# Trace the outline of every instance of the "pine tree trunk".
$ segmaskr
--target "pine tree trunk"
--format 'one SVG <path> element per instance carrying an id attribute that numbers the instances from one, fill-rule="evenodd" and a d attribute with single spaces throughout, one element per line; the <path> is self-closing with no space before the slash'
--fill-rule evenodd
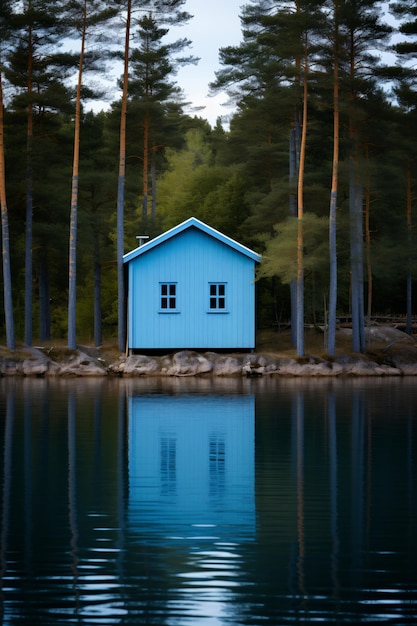
<path id="1" fill-rule="evenodd" d="M 407 234 L 409 255 L 407 273 L 407 277 L 406 284 L 407 282 L 406 301 L 406 333 L 410 335 L 412 334 L 412 275 L 411 266 L 412 262 L 411 258 L 412 246 L 412 215 L 411 208 L 412 204 L 411 189 L 411 166 L 410 161 L 408 161 L 407 168 Z"/>
<path id="2" fill-rule="evenodd" d="M 156 193 L 157 189 L 156 172 L 156 152 L 157 148 L 155 146 L 152 150 L 151 169 L 151 191 L 152 195 L 151 210 L 151 217 L 154 222 L 156 215 Z"/>
<path id="3" fill-rule="evenodd" d="M 124 193 L 126 161 L 126 123 L 128 84 L 129 50 L 130 38 L 131 9 L 131 0 L 127 1 L 127 12 L 125 36 L 123 89 L 121 108 L 120 135 L 118 188 L 117 207 L 117 259 L 118 281 L 118 347 L 120 352 L 125 351 L 126 339 L 126 300 L 124 280 L 124 266 L 123 262 L 124 246 Z"/>
<path id="4" fill-rule="evenodd" d="M 50 307 L 49 284 L 49 274 L 46 259 L 41 259 L 39 267 L 39 296 L 40 314 L 39 318 L 40 332 L 39 330 L 40 341 L 49 341 L 51 337 L 50 326 Z"/>
<path id="5" fill-rule="evenodd" d="M 102 318 L 101 295 L 101 266 L 99 257 L 98 242 L 98 236 L 96 235 L 95 249 L 94 274 L 94 343 L 96 347 L 102 346 Z"/>
<path id="6" fill-rule="evenodd" d="M 364 313 L 363 272 L 363 243 L 362 220 L 362 190 L 356 179 L 356 169 L 353 159 L 351 159 L 350 178 L 350 195 L 349 199 L 350 213 L 350 242 L 351 264 L 351 291 L 352 335 L 352 348 L 353 352 L 365 352 Z"/>
<path id="7" fill-rule="evenodd" d="M 338 11 L 339 5 L 337 0 L 334 3 L 334 18 L 335 22 L 334 37 L 334 61 L 333 92 L 333 120 L 334 124 L 333 137 L 333 158 L 332 181 L 329 217 L 329 245 L 330 267 L 329 300 L 329 313 L 328 326 L 327 351 L 330 356 L 335 356 L 336 338 L 337 287 L 337 249 L 336 245 L 337 241 L 336 233 L 337 225 L 336 218 L 338 187 L 339 143 L 339 55 L 338 48 L 339 42 Z"/>
<path id="8" fill-rule="evenodd" d="M 4 139 L 3 103 L 2 74 L 0 70 L 0 195 L 1 217 L 2 249 L 3 282 L 4 298 L 4 306 L 6 333 L 6 344 L 9 349 L 15 350 L 15 342 L 14 317 L 13 312 L 12 289 L 10 258 L 10 247 L 9 234 L 8 213 L 6 197 L 5 178 Z"/>
<path id="9" fill-rule="evenodd" d="M 149 111 L 145 109 L 144 120 L 144 128 L 143 151 L 143 196 L 142 213 L 145 218 L 148 212 L 148 188 L 149 166 Z"/>
<path id="10" fill-rule="evenodd" d="M 308 71 L 307 44 L 305 44 L 304 70 L 303 73 L 303 106 L 302 127 L 300 151 L 300 159 L 298 177 L 298 192 L 297 196 L 298 212 L 297 258 L 297 355 L 300 357 L 304 356 L 304 247 L 303 226 L 304 196 L 303 192 L 304 184 L 304 171 L 306 144 L 307 128 L 307 119 Z"/>
<path id="11" fill-rule="evenodd" d="M 297 148 L 297 137 L 299 133 L 299 115 L 296 113 L 295 123 L 296 127 L 290 131 L 289 168 L 290 194 L 290 205 L 289 209 L 291 217 L 297 217 L 297 195 L 292 191 L 296 184 L 298 167 Z M 291 342 L 293 346 L 296 346 L 297 329 L 297 285 L 296 280 L 292 280 L 290 284 L 290 295 L 291 317 Z"/>
<path id="12" fill-rule="evenodd" d="M 371 319 L 372 311 L 373 280 L 371 253 L 371 240 L 370 217 L 370 180 L 369 173 L 367 173 L 366 186 L 365 209 L 365 231 L 366 251 L 367 297 L 367 311 L 366 316 L 369 324 Z M 368 145 L 367 147 L 367 162 L 369 163 Z"/>
<path id="13" fill-rule="evenodd" d="M 25 239 L 25 343 L 30 346 L 32 343 L 32 305 L 33 289 L 32 285 L 33 263 L 32 257 L 33 223 L 33 176 L 32 172 L 33 168 L 32 164 L 33 158 L 33 104 L 31 100 L 32 96 L 33 59 L 32 38 L 32 28 L 30 25 L 28 35 L 28 82 L 27 86 L 28 96 L 27 139 L 26 170 L 26 228 Z M 31 8 L 31 1 L 29 4 L 29 11 Z"/>
<path id="14" fill-rule="evenodd" d="M 71 200 L 70 227 L 69 246 L 69 288 L 68 311 L 68 348 L 74 350 L 77 348 L 76 333 L 76 261 L 77 239 L 78 206 L 79 164 L 79 154 L 81 111 L 81 92 L 85 45 L 87 16 L 87 0 L 84 0 L 83 17 L 83 25 L 81 43 L 76 101 L 73 166 Z"/>

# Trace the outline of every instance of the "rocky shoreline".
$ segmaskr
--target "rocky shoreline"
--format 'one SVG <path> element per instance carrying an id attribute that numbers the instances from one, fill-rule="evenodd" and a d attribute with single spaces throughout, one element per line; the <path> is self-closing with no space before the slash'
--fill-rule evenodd
<path id="1" fill-rule="evenodd" d="M 22 347 L 14 352 L 0 347 L 0 377 L 14 376 L 39 377 L 89 376 L 94 377 L 110 376 L 119 377 L 154 376 L 182 377 L 187 376 L 259 377 L 264 376 L 308 377 L 377 376 L 417 376 L 417 350 L 416 341 L 401 331 L 389 327 L 367 330 L 374 347 L 365 354 L 343 354 L 331 359 L 327 357 L 310 355 L 302 358 L 266 351 L 262 353 L 238 354 L 223 354 L 212 352 L 201 353 L 189 350 L 184 350 L 161 356 L 137 355 L 130 356 L 110 354 L 103 349 L 80 346 L 74 352 L 62 347 Z"/>

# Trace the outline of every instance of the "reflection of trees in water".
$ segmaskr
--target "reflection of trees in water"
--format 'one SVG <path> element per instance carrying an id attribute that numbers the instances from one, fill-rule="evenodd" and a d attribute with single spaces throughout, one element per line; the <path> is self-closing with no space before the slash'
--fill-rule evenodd
<path id="1" fill-rule="evenodd" d="M 220 615 L 225 606 L 250 620 L 262 614 L 265 620 L 284 614 L 286 619 L 347 611 L 360 615 L 363 605 L 355 601 L 360 593 L 369 615 L 381 609 L 400 619 L 408 596 L 410 613 L 416 606 L 414 525 L 417 513 L 414 427 L 417 401 L 404 390 L 412 389 L 408 382 L 372 384 L 336 381 L 325 386 L 315 381 L 305 385 L 290 383 L 291 394 L 269 393 L 265 381 L 251 381 L 251 389 L 259 387 L 256 414 L 256 535 L 245 532 L 243 541 L 236 541 L 236 526 L 229 524 L 234 541 L 227 557 L 216 548 L 188 552 L 174 540 L 169 546 L 163 528 L 152 545 L 149 541 L 151 520 L 135 527 L 128 515 L 129 484 L 127 408 L 124 385 L 107 385 L 60 384 L 11 381 L 3 385 L 0 442 L 0 505 L 2 509 L 0 543 L 0 598 L 4 622 L 13 614 L 27 617 L 35 609 L 38 618 L 52 610 L 39 605 L 51 593 L 57 614 L 63 610 L 88 620 L 88 610 L 99 610 L 105 593 L 108 610 L 130 610 L 154 620 L 157 610 L 166 610 L 159 623 L 166 623 L 185 608 L 180 606 L 197 580 L 201 594 L 193 596 L 187 619 L 205 606 L 204 580 L 214 579 L 217 586 L 211 587 Z M 222 439 L 222 425 L 208 429 L 204 443 L 207 495 L 227 508 L 227 483 L 232 439 Z M 222 586 L 229 570 L 234 587 Z M 395 598 L 386 591 L 390 582 L 396 586 Z M 42 596 L 36 596 L 40 578 L 43 586 Z M 200 430 L 202 421 L 199 415 L 193 425 Z M 57 582 L 56 569 L 67 573 Z M 166 458 L 170 473 L 173 468 L 173 459 Z M 9 589 L 12 575 L 15 591 Z"/>
<path id="2" fill-rule="evenodd" d="M 336 403 L 334 391 L 330 391 L 328 398 L 327 414 L 328 416 L 328 436 L 329 454 L 330 470 L 329 474 L 330 486 L 330 504 L 331 526 L 332 549 L 331 554 L 331 574 L 335 598 L 339 598 L 339 565 L 338 561 L 339 557 L 339 542 L 338 519 L 338 470 L 337 447 Z"/>
<path id="3" fill-rule="evenodd" d="M 296 422 L 296 429 L 297 443 L 296 447 L 297 487 L 297 532 L 298 554 L 296 567 L 297 571 L 299 593 L 304 597 L 306 592 L 305 587 L 304 558 L 305 560 L 305 531 L 304 508 L 304 397 L 302 392 L 296 394 L 294 401 L 295 405 L 294 410 L 294 414 Z"/>
<path id="4" fill-rule="evenodd" d="M 6 396 L 5 427 L 4 441 L 3 462 L 3 487 L 2 510 L 2 523 L 0 545 L 0 604 L 2 608 L 2 616 L 4 605 L 3 581 L 7 574 L 8 565 L 7 561 L 8 539 L 10 519 L 11 494 L 12 488 L 12 453 L 15 401 L 15 394 L 13 389 L 9 389 Z"/>
<path id="5" fill-rule="evenodd" d="M 77 476 L 76 472 L 77 464 L 76 454 L 77 450 L 76 433 L 76 403 L 74 393 L 69 393 L 68 398 L 68 508 L 69 512 L 70 540 L 71 568 L 73 579 L 73 588 L 75 603 L 75 612 L 78 614 L 80 606 L 80 597 L 78 585 L 80 558 L 79 556 L 78 539 L 77 500 Z"/>

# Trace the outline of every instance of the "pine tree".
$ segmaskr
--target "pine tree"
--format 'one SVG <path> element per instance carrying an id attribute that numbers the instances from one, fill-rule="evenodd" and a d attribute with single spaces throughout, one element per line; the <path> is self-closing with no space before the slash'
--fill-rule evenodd
<path id="1" fill-rule="evenodd" d="M 71 55 L 59 55 L 59 47 L 64 27 L 62 20 L 64 11 L 62 2 L 47 2 L 39 0 L 27 0 L 22 4 L 20 12 L 13 13 L 14 37 L 17 45 L 9 58 L 9 64 L 7 75 L 10 83 L 14 85 L 17 92 L 11 104 L 16 111 L 25 109 L 27 114 L 26 149 L 26 194 L 25 245 L 25 341 L 27 345 L 32 345 L 32 308 L 33 260 L 32 256 L 33 242 L 33 224 L 34 180 L 34 157 L 36 145 L 35 128 L 36 120 L 51 103 L 50 94 L 57 93 L 57 86 L 62 85 L 62 80 L 71 61 Z"/>
<path id="2" fill-rule="evenodd" d="M 142 5 L 146 13 L 137 20 L 139 45 L 132 50 L 130 63 L 132 69 L 129 81 L 129 93 L 132 98 L 136 110 L 142 118 L 143 140 L 143 171 L 142 216 L 146 219 L 149 209 L 150 172 L 155 166 L 155 160 L 159 144 L 164 145 L 163 136 L 158 132 L 165 114 L 166 106 L 171 102 L 181 102 L 181 89 L 171 80 L 180 67 L 191 63 L 195 63 L 199 60 L 192 56 L 180 56 L 191 43 L 188 39 L 182 38 L 170 43 L 164 43 L 164 39 L 170 31 L 171 27 L 186 23 L 193 16 L 180 10 L 186 0 L 149 0 Z M 155 189 L 152 189 L 152 217 L 155 217 Z"/>
<path id="3" fill-rule="evenodd" d="M 337 221 L 336 217 L 338 193 L 339 148 L 340 107 L 339 102 L 340 79 L 339 74 L 340 41 L 339 32 L 339 15 L 340 5 L 339 0 L 332 0 L 332 25 L 333 35 L 332 39 L 333 49 L 333 154 L 332 177 L 329 217 L 329 247 L 330 269 L 329 300 L 329 312 L 328 327 L 327 350 L 330 356 L 335 356 L 336 338 L 337 287 L 337 238 L 336 234 L 337 228 Z"/>
<path id="4" fill-rule="evenodd" d="M 80 132 L 81 118 L 81 102 L 84 68 L 86 53 L 86 40 L 89 27 L 97 27 L 116 15 L 114 10 L 109 9 L 106 3 L 101 0 L 83 1 L 73 0 L 70 8 L 79 27 L 80 39 L 80 50 L 75 109 L 74 146 L 72 176 L 70 221 L 69 246 L 69 281 L 68 304 L 68 349 L 76 349 L 77 344 L 76 337 L 76 280 L 78 203 L 79 171 Z"/>
<path id="5" fill-rule="evenodd" d="M 380 62 L 378 57 L 371 51 L 387 42 L 391 29 L 381 21 L 382 3 L 374 0 L 345 0 L 341 12 L 341 26 L 346 34 L 347 58 L 343 81 L 346 86 L 345 94 L 348 100 L 349 150 L 349 197 L 350 231 L 351 281 L 352 346 L 354 352 L 365 352 L 365 346 L 363 256 L 363 188 L 364 182 L 361 177 L 361 130 L 364 114 L 364 106 L 369 94 L 373 92 L 377 69 Z"/>
<path id="6" fill-rule="evenodd" d="M 4 52 L 5 42 L 10 41 L 10 19 L 11 9 L 10 2 L 2 0 L 0 4 L 0 35 L 2 39 L 2 49 L 0 55 L 0 200 L 1 216 L 2 250 L 3 286 L 7 348 L 15 350 L 15 339 L 12 286 L 10 259 L 9 220 L 8 214 L 6 190 L 5 162 L 4 139 L 4 113 L 3 90 Z"/>
<path id="7" fill-rule="evenodd" d="M 317 34 L 321 26 L 321 3 L 310 0 L 293 2 L 287 1 L 260 0 L 254 4 L 243 6 L 242 13 L 243 41 L 240 46 L 220 49 L 220 61 L 225 68 L 216 73 L 216 80 L 211 86 L 216 89 L 226 88 L 231 97 L 243 108 L 251 98 L 251 94 L 256 93 L 257 98 L 268 99 L 282 89 L 282 85 L 292 84 L 292 99 L 288 102 L 293 114 L 294 136 L 300 139 L 299 145 L 295 144 L 294 151 L 298 156 L 298 170 L 295 177 L 292 167 L 290 175 L 292 179 L 297 178 L 296 211 L 298 221 L 297 256 L 296 306 L 291 309 L 296 314 L 295 335 L 298 356 L 304 355 L 304 279 L 303 256 L 304 178 L 307 135 L 307 107 L 309 86 L 316 57 Z"/>
<path id="8" fill-rule="evenodd" d="M 394 49 L 401 58 L 414 63 L 417 56 L 417 0 L 399 0 L 390 4 L 392 12 L 401 20 L 399 32 L 407 38 L 395 44 Z M 406 326 L 406 332 L 411 335 L 412 329 L 412 261 L 411 252 L 413 245 L 412 193 L 412 156 L 409 152 L 406 161 L 406 193 L 407 237 L 408 247 L 410 251 L 407 263 Z M 417 112 L 417 87 L 416 72 L 410 68 L 410 63 L 403 68 L 396 92 L 401 105 L 407 109 L 406 118 L 415 117 Z M 405 128 L 409 128 L 409 121 L 407 121 Z"/>
<path id="9" fill-rule="evenodd" d="M 124 66 L 120 122 L 119 153 L 119 167 L 118 180 L 117 203 L 117 265 L 118 287 L 118 345 L 120 353 L 124 350 L 126 341 L 126 314 L 125 295 L 124 272 L 123 256 L 124 252 L 124 197 L 126 165 L 126 116 L 127 108 L 129 68 L 130 33 L 131 23 L 132 1 L 127 0 L 126 11 L 125 43 L 124 52 Z"/>

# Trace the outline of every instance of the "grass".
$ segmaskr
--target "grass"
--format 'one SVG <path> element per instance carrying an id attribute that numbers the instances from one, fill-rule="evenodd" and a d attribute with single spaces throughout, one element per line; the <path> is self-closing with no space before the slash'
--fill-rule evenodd
<path id="1" fill-rule="evenodd" d="M 256 347 L 256 351 L 260 353 L 267 353 L 275 355 L 279 354 L 296 358 L 297 353 L 296 348 L 291 342 L 291 335 L 290 331 L 277 332 L 273 330 L 262 330 L 257 332 Z M 304 338 L 304 353 L 318 356 L 327 357 L 325 343 L 325 337 L 324 333 L 314 328 L 306 328 Z M 347 335 L 342 334 L 337 336 L 336 349 L 336 355 L 351 353 L 352 349 L 351 342 L 351 338 Z"/>

